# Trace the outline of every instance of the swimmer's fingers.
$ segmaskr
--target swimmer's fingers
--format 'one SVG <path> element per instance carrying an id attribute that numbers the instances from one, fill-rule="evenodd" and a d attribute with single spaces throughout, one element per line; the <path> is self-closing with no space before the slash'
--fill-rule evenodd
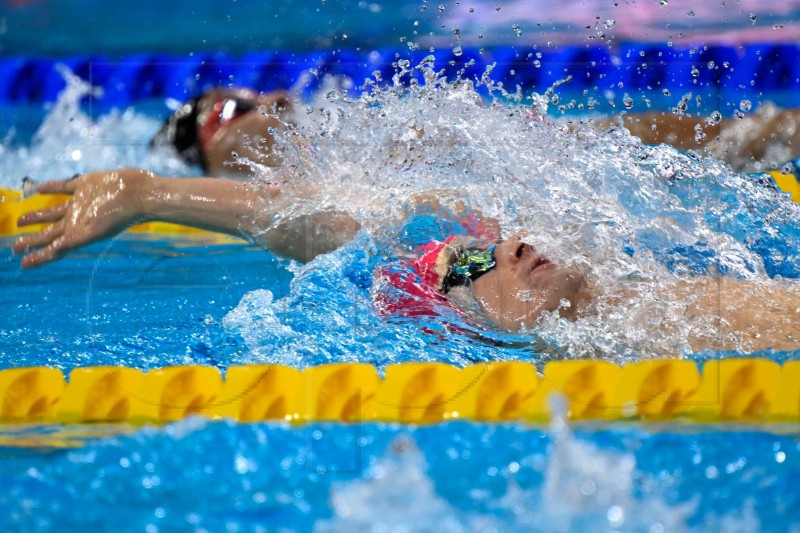
<path id="1" fill-rule="evenodd" d="M 65 244 L 65 240 L 63 236 L 59 236 L 48 245 L 41 249 L 30 253 L 24 256 L 21 262 L 22 268 L 31 268 L 38 267 L 57 260 L 61 258 L 68 250 Z"/>
<path id="2" fill-rule="evenodd" d="M 80 181 L 81 176 L 76 174 L 76 175 L 69 179 L 48 181 L 40 184 L 37 191 L 41 194 L 73 194 L 75 191 Z"/>
<path id="3" fill-rule="evenodd" d="M 68 203 L 66 202 L 56 206 L 40 210 L 28 212 L 19 217 L 16 225 L 19 227 L 40 223 L 50 222 L 54 222 L 62 219 L 68 207 Z"/>
<path id="4" fill-rule="evenodd" d="M 39 232 L 21 237 L 15 241 L 12 248 L 15 253 L 19 253 L 36 248 L 40 248 L 50 244 L 53 240 L 62 235 L 63 231 L 63 224 L 56 223 Z"/>

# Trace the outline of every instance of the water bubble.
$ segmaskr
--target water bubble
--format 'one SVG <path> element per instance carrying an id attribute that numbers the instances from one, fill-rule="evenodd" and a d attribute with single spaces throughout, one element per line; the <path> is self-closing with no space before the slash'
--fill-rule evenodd
<path id="1" fill-rule="evenodd" d="M 775 23 L 777 24 L 773 24 L 773 29 L 779 30 L 777 29 L 782 29 L 784 28 L 784 24 L 783 24 Z"/>
<path id="2" fill-rule="evenodd" d="M 461 46 L 457 46 L 452 49 L 453 54 L 457 57 L 459 57 L 463 54 L 463 50 Z"/>
<path id="3" fill-rule="evenodd" d="M 695 14 L 694 10 L 690 10 L 690 11 L 686 13 L 688 17 L 689 16 L 695 16 Z"/>
<path id="4" fill-rule="evenodd" d="M 691 73 L 692 77 L 696 77 L 695 78 L 699 77 L 700 73 L 698 69 L 696 67 L 692 67 Z"/>
<path id="5" fill-rule="evenodd" d="M 474 13 L 474 8 L 470 7 L 469 10 L 470 13 Z"/>
<path id="6" fill-rule="evenodd" d="M 667 6 L 668 4 L 668 0 L 659 0 L 659 4 L 662 6 Z"/>
<path id="7" fill-rule="evenodd" d="M 752 103 L 750 100 L 744 99 L 740 101 L 740 103 L 739 108 L 740 106 L 741 111 L 745 113 L 750 111 L 752 107 Z"/>
<path id="8" fill-rule="evenodd" d="M 605 21 L 605 27 L 609 29 L 616 27 L 615 26 L 615 20 L 613 19 L 609 19 Z"/>
<path id="9" fill-rule="evenodd" d="M 438 9 L 440 12 L 444 12 L 445 10 L 445 6 L 440 4 L 438 7 Z"/>
<path id="10" fill-rule="evenodd" d="M 537 59 L 533 61 L 533 64 L 536 68 L 540 68 L 541 66 L 541 61 Z"/>
<path id="11" fill-rule="evenodd" d="M 670 91 L 666 88 L 662 89 L 662 94 L 666 96 L 670 96 L 671 95 Z"/>
<path id="12" fill-rule="evenodd" d="M 752 24 L 755 25 L 757 20 L 757 15 L 754 13 L 750 13 L 749 18 Z"/>
<path id="13" fill-rule="evenodd" d="M 715 67 L 715 62 L 712 60 L 707 63 L 707 67 L 710 69 L 714 69 Z"/>
<path id="14" fill-rule="evenodd" d="M 624 511 L 620 506 L 614 505 L 609 508 L 607 514 L 607 518 L 611 526 L 615 528 L 620 527 L 624 522 Z"/>
<path id="15" fill-rule="evenodd" d="M 516 36 L 522 36 L 522 32 L 520 26 L 520 25 L 515 23 L 515 24 L 512 25 L 512 28 Z"/>

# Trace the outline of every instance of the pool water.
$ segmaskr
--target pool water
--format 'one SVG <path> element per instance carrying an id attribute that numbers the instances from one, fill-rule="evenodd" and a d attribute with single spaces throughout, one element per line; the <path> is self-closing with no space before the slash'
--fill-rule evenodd
<path id="1" fill-rule="evenodd" d="M 796 429 L 767 428 L 578 426 L 573 433 L 564 426 L 544 429 L 512 425 L 453 423 L 418 428 L 378 424 L 309 426 L 295 429 L 278 424 L 239 424 L 190 419 L 163 427 L 141 429 L 119 436 L 90 439 L 77 450 L 2 448 L 2 525 L 5 531 L 89 529 L 132 531 L 164 531 L 191 529 L 202 531 L 374 531 L 575 531 L 587 529 L 617 531 L 795 531 L 800 525 L 796 485 L 800 480 L 800 446 Z"/>
<path id="2" fill-rule="evenodd" d="M 248 362 L 289 364 L 300 367 L 336 361 L 362 361 L 378 365 L 411 360 L 447 361 L 459 365 L 494 359 L 546 360 L 597 357 L 621 363 L 666 356 L 713 358 L 721 354 L 692 351 L 684 328 L 705 328 L 685 318 L 680 304 L 669 306 L 645 292 L 623 317 L 609 300 L 604 317 L 570 323 L 548 315 L 536 330 L 512 334 L 487 329 L 476 335 L 441 330 L 441 320 L 385 319 L 374 312 L 370 290 L 374 267 L 409 252 L 393 245 L 402 234 L 422 238 L 443 225 L 441 212 L 404 227 L 403 212 L 413 195 L 433 189 L 456 190 L 485 215 L 497 217 L 506 235 L 525 227 L 544 252 L 586 270 L 597 286 L 619 286 L 634 282 L 652 287 L 674 279 L 717 272 L 774 286 L 800 276 L 800 208 L 762 176 L 738 174 L 719 161 L 665 147 L 647 147 L 624 133 L 600 135 L 585 129 L 572 134 L 544 119 L 544 101 L 485 103 L 471 84 L 439 81 L 433 68 L 421 66 L 430 83 L 422 87 L 381 89 L 355 100 L 334 90 L 310 103 L 309 120 L 278 142 L 287 165 L 279 171 L 255 166 L 256 180 L 319 185 L 326 192 L 298 210 L 341 205 L 363 223 L 355 242 L 303 266 L 243 243 L 206 244 L 188 240 L 126 236 L 89 247 L 43 269 L 23 272 L 6 246 L 1 251 L 4 315 L 0 324 L 0 366 L 45 365 L 66 369 L 116 363 L 146 369 L 172 364 L 205 364 L 222 369 Z M 800 476 L 798 426 L 653 426 L 582 424 L 570 429 L 558 415 L 551 427 L 454 423 L 420 427 L 380 424 L 287 426 L 280 424 L 237 424 L 193 418 L 161 427 L 102 429 L 61 437 L 65 427 L 2 427 L 4 530 L 274 530 L 367 531 L 382 523 L 386 530 L 475 531 L 533 530 L 704 531 L 800 530 L 796 485 Z M 1 165 L 6 186 L 22 173 L 48 179 L 87 169 L 139 164 L 160 172 L 192 173 L 170 154 L 148 153 L 146 143 L 159 121 L 134 109 L 93 119 L 76 105 L 87 87 L 73 81 L 30 144 L 5 143 Z M 799 352 L 759 354 L 779 361 L 798 358 Z M 409 125 L 425 128 L 425 141 L 409 138 Z M 679 326 L 653 336 L 654 328 L 666 322 Z"/>

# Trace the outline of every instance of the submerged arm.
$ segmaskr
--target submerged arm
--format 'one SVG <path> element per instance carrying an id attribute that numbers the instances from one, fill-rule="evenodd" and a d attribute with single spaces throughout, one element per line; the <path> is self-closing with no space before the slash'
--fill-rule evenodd
<path id="1" fill-rule="evenodd" d="M 14 244 L 14 252 L 26 252 L 21 262 L 24 267 L 38 266 L 58 259 L 71 250 L 117 234 L 134 223 L 154 220 L 177 223 L 239 236 L 248 237 L 281 255 L 304 261 L 331 250 L 349 241 L 359 229 L 359 224 L 345 212 L 332 210 L 289 218 L 276 224 L 273 219 L 283 209 L 291 204 L 292 199 L 278 189 L 271 187 L 258 187 L 253 184 L 214 178 L 167 178 L 137 169 L 123 169 L 114 171 L 89 173 L 74 179 L 47 182 L 40 185 L 39 192 L 45 194 L 61 193 L 72 195 L 67 202 L 58 206 L 25 214 L 18 220 L 19 227 L 48 221 L 53 224 L 40 232 L 21 237 Z"/>

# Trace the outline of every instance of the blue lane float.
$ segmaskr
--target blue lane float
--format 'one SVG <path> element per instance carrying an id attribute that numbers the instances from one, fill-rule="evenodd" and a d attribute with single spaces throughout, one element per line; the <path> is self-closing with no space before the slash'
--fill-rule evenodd
<path id="1" fill-rule="evenodd" d="M 574 46 L 555 49 L 530 47 L 465 48 L 461 50 L 442 49 L 433 53 L 438 67 L 451 79 L 465 69 L 465 77 L 478 78 L 493 64 L 492 78 L 513 93 L 518 85 L 524 90 L 543 91 L 559 80 L 572 75 L 569 88 L 574 90 L 673 91 L 688 91 L 740 98 L 747 92 L 782 92 L 790 95 L 791 105 L 800 105 L 800 46 L 779 44 L 677 48 L 662 44 L 625 43 L 615 50 L 599 46 Z M 413 67 L 429 54 L 428 50 L 380 50 L 358 51 L 346 49 L 300 53 L 281 51 L 254 52 L 236 56 L 223 53 L 198 53 L 187 56 L 160 54 L 135 54 L 113 59 L 97 56 L 74 56 L 63 58 L 26 57 L 20 56 L 0 58 L 0 104 L 53 102 L 65 83 L 55 67 L 59 62 L 104 91 L 103 106 L 123 106 L 147 99 L 168 97 L 182 99 L 215 85 L 242 85 L 265 91 L 289 87 L 303 75 L 309 75 L 308 93 L 327 75 L 352 78 L 352 87 L 359 87 L 376 73 L 386 82 L 390 82 L 400 60 L 407 59 Z M 421 80 L 418 72 L 411 77 Z"/>

